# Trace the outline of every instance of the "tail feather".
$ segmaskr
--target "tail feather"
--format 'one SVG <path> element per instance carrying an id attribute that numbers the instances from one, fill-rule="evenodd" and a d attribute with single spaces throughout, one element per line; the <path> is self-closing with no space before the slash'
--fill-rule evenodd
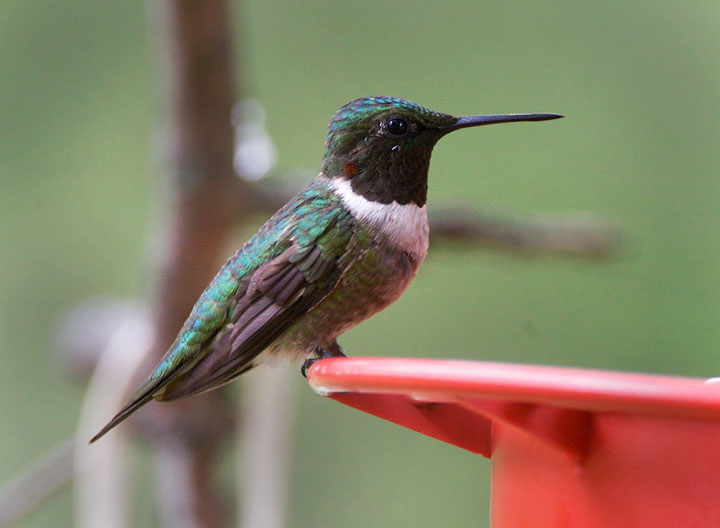
<path id="1" fill-rule="evenodd" d="M 92 444 L 126 419 L 141 407 L 150 401 L 157 393 L 160 389 L 170 381 L 170 376 L 163 379 L 151 379 L 144 383 L 127 404 L 88 442 Z"/>

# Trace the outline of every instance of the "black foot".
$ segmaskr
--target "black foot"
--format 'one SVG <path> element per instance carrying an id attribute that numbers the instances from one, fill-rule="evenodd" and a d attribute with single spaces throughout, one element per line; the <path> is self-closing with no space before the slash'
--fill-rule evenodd
<path id="1" fill-rule="evenodd" d="M 317 346 L 314 351 L 314 356 L 306 359 L 301 368 L 301 374 L 307 379 L 307 372 L 313 364 L 322 359 L 337 357 L 346 357 L 339 345 L 335 342 L 330 347 L 326 348 L 321 346 Z"/>
<path id="2" fill-rule="evenodd" d="M 317 362 L 321 358 L 317 358 L 313 357 L 314 358 L 307 358 L 304 362 L 301 368 L 301 373 L 303 377 L 307 378 L 307 371 L 313 364 Z"/>

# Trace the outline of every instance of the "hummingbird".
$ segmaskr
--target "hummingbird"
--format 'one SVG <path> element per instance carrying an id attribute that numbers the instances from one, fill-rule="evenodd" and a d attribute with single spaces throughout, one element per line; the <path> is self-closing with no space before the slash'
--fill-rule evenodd
<path id="1" fill-rule="evenodd" d="M 281 356 L 303 361 L 302 374 L 318 359 L 345 356 L 336 337 L 395 302 L 408 288 L 426 254 L 430 238 L 426 206 L 429 163 L 434 144 L 446 134 L 463 128 L 520 121 L 541 121 L 561 118 L 559 114 L 501 114 L 458 117 L 439 113 L 400 98 L 377 96 L 357 99 L 341 107 L 329 123 L 321 172 L 311 183 L 279 210 L 225 263 L 197 301 L 177 337 L 155 369 L 128 402 L 90 442 L 94 442 L 150 400 L 169 401 L 217 388 L 240 376 L 266 358 Z"/>

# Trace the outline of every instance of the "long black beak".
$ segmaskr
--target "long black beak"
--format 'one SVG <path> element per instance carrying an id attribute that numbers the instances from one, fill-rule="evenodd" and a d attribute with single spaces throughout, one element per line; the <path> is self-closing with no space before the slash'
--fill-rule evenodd
<path id="1" fill-rule="evenodd" d="M 555 114 L 497 114 L 491 115 L 467 116 L 459 117 L 455 123 L 444 129 L 448 132 L 463 128 L 485 125 L 522 121 L 541 121 L 552 120 L 564 117 L 563 115 Z"/>

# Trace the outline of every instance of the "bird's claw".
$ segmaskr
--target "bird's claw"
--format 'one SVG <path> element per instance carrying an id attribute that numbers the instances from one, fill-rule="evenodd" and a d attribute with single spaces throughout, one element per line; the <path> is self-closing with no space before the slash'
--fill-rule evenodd
<path id="1" fill-rule="evenodd" d="M 313 357 L 307 358 L 304 362 L 301 368 L 301 374 L 307 379 L 307 371 L 311 368 L 313 364 L 322 359 L 338 357 L 345 357 L 345 355 L 340 347 L 336 342 L 335 344 L 327 348 L 320 346 L 315 348 Z"/>
<path id="2" fill-rule="evenodd" d="M 301 373 L 303 377 L 307 378 L 307 372 L 312 365 L 322 358 L 313 357 L 311 358 L 307 358 L 304 362 L 301 368 Z"/>

